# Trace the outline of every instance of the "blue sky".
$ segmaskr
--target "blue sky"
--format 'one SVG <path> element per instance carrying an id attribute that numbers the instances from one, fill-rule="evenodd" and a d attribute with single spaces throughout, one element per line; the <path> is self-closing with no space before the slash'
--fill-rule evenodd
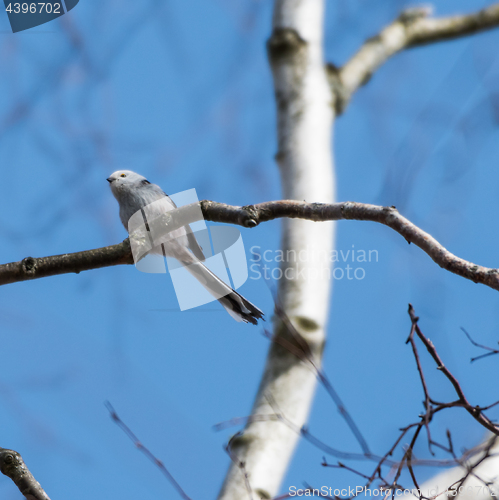
<path id="1" fill-rule="evenodd" d="M 271 78 L 264 45 L 270 33 L 272 5 L 268 0 L 163 2 L 81 1 L 67 16 L 26 32 L 11 35 L 6 13 L 0 13 L 0 163 L 2 171 L 1 263 L 116 244 L 126 237 L 105 177 L 121 167 L 136 170 L 171 193 L 196 188 L 199 198 L 241 205 L 281 198 L 278 173 L 273 157 L 276 151 L 275 113 Z M 18 450 L 52 499 L 73 498 L 177 498 L 170 485 L 110 420 L 104 402 L 108 399 L 128 425 L 165 464 L 192 498 L 215 498 L 229 461 L 222 448 L 234 429 L 214 434 L 212 425 L 250 412 L 269 344 L 257 328 L 235 323 L 218 304 L 180 313 L 169 276 L 142 274 L 129 265 L 5 286 L 0 289 L 1 338 L 3 369 L 0 378 L 0 446 Z M 485 266 L 497 267 L 499 188 L 497 125 L 499 62 L 497 52 L 499 30 L 460 40 L 411 50 L 394 57 L 358 92 L 346 113 L 336 121 L 334 141 L 339 200 L 392 205 L 459 256 Z M 470 364 L 469 359 L 479 353 L 461 333 L 461 326 L 487 346 L 498 343 L 498 293 L 441 270 L 428 256 L 386 227 L 368 222 L 344 221 L 338 224 L 338 249 L 377 250 L 378 261 L 367 264 L 364 280 L 335 280 L 323 367 L 375 453 L 385 453 L 397 436 L 397 429 L 417 419 L 423 396 L 410 348 L 404 344 L 410 327 L 406 304 L 412 302 L 426 332 L 475 405 L 498 401 L 497 357 Z M 406 1 L 326 3 L 326 60 L 342 65 L 362 42 L 396 17 Z M 282 489 L 307 483 L 337 487 L 359 483 L 355 476 L 319 466 L 324 453 L 301 441 Z M 336 448 L 357 452 L 358 447 L 326 393 L 319 387 L 310 420 L 310 430 Z M 473 446 L 485 433 L 467 414 L 454 409 L 434 420 L 433 437 L 442 440 L 449 425 L 459 448 Z M 242 232 L 245 248 L 278 249 L 279 220 Z M 239 290 L 272 317 L 272 300 L 264 280 L 250 280 Z M 430 389 L 436 398 L 453 398 L 450 386 L 423 355 Z M 436 15 L 476 10 L 490 3 L 482 1 L 441 0 Z M 9 479 L 0 477 L 0 496 L 10 500 L 21 496 Z M 423 439 L 415 453 L 428 456 Z M 352 464 L 370 473 L 373 464 Z M 420 469 L 421 479 L 436 471 Z"/>

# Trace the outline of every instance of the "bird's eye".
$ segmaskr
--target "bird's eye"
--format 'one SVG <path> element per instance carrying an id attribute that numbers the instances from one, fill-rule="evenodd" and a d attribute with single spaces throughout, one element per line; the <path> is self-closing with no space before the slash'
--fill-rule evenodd
<path id="1" fill-rule="evenodd" d="M 119 176 L 123 178 L 126 177 L 126 174 L 123 173 Z"/>

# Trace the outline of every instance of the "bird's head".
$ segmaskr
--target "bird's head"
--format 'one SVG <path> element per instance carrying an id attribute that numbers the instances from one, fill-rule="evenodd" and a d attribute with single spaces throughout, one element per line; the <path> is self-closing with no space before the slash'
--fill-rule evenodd
<path id="1" fill-rule="evenodd" d="M 111 189 L 116 198 L 138 188 L 145 185 L 150 184 L 146 178 L 132 171 L 128 170 L 119 170 L 111 174 L 112 175 L 106 179 L 110 184 Z"/>

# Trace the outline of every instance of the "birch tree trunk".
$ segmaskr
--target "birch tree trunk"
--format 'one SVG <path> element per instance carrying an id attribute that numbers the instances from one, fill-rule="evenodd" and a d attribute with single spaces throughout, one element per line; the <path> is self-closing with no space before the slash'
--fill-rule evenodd
<path id="1" fill-rule="evenodd" d="M 322 50 L 324 6 L 324 0 L 275 0 L 273 20 L 273 31 L 268 43 L 268 54 L 273 74 L 278 115 L 278 150 L 276 158 L 281 174 L 284 199 L 303 200 L 334 203 L 335 184 L 331 149 L 332 127 L 334 116 L 333 95 L 328 84 Z M 283 224 L 282 250 L 287 258 L 281 265 L 282 277 L 278 286 L 280 303 L 297 330 L 306 339 L 319 365 L 324 344 L 331 289 L 331 265 L 328 258 L 333 247 L 334 222 L 318 223 L 287 218 Z M 233 461 L 218 499 L 229 500 L 248 498 L 248 488 L 261 498 L 270 498 L 277 494 L 299 437 L 295 432 L 281 422 L 268 420 L 248 423 L 242 435 L 232 441 Z M 269 395 L 281 413 L 299 428 L 306 423 L 316 386 L 316 379 L 312 369 L 274 342 L 270 349 L 265 369 L 252 411 L 252 415 L 270 415 L 276 410 L 269 405 Z M 274 319 L 274 331 L 275 335 L 288 335 L 279 318 Z"/>

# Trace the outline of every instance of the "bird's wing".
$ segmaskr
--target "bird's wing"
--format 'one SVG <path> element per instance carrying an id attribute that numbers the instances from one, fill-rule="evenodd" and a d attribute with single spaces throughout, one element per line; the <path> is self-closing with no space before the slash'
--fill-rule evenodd
<path id="1" fill-rule="evenodd" d="M 187 225 L 186 228 L 187 232 L 188 246 L 189 248 L 196 257 L 201 261 L 205 261 L 205 256 L 202 249 L 197 240 L 189 225 Z"/>
<path id="2" fill-rule="evenodd" d="M 202 248 L 199 244 L 190 226 L 191 225 L 186 225 L 185 228 L 187 233 L 188 247 L 197 258 L 201 261 L 205 261 L 205 256 L 203 252 Z M 167 194 L 163 192 L 163 193 L 169 200 L 172 204 L 174 208 L 178 208 L 175 203 Z"/>

